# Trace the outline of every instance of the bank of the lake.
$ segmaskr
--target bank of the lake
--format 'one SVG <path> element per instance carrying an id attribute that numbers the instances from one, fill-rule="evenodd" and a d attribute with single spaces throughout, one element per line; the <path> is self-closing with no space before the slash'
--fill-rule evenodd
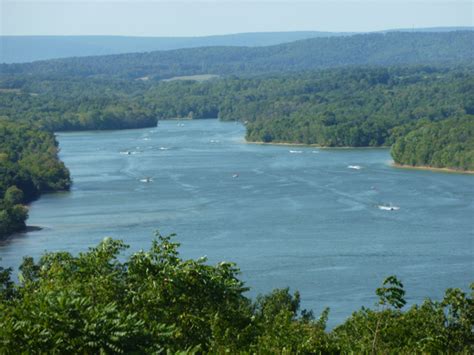
<path id="1" fill-rule="evenodd" d="M 396 168 L 412 170 L 423 170 L 430 171 L 447 173 L 462 174 L 474 174 L 474 171 L 470 170 L 463 170 L 451 168 L 443 168 L 427 166 L 418 166 L 399 164 L 394 162 L 393 161 L 392 166 Z"/>
<path id="2" fill-rule="evenodd" d="M 303 307 L 313 309 L 317 315 L 327 306 L 331 308 L 329 325 L 339 324 L 356 309 L 376 302 L 374 291 L 386 276 L 396 274 L 404 283 L 409 304 L 420 303 L 427 297 L 440 300 L 448 287 L 467 288 L 472 281 L 473 249 L 474 180 L 472 175 L 452 174 L 434 174 L 426 171 L 394 169 L 388 149 L 323 149 L 302 146 L 294 150 L 288 146 L 243 144 L 245 126 L 231 122 L 190 120 L 186 121 L 161 121 L 158 127 L 136 130 L 59 133 L 60 156 L 70 170 L 74 182 L 70 193 L 45 194 L 30 206 L 28 223 L 44 229 L 15 236 L 0 247 L 1 265 L 17 267 L 25 254 L 37 258 L 45 251 L 64 250 L 77 253 L 95 245 L 106 236 L 124 240 L 130 247 L 129 252 L 148 248 L 156 228 L 163 234 L 176 232 L 183 256 L 194 258 L 207 255 L 210 263 L 226 260 L 235 262 L 242 270 L 242 277 L 251 289 L 251 296 L 285 286 L 301 291 Z M 398 211 L 382 211 L 377 206 L 384 203 L 400 206 Z M 359 171 L 348 166 L 360 166 Z"/>

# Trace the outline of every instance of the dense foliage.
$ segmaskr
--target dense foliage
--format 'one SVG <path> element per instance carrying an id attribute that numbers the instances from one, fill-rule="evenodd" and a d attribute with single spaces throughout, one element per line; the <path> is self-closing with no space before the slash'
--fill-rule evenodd
<path id="1" fill-rule="evenodd" d="M 418 128 L 397 140 L 392 149 L 392 157 L 396 163 L 404 165 L 432 167 L 474 171 L 474 116 L 469 115 L 461 119 L 451 119 L 438 122 L 431 122 L 420 124 Z"/>
<path id="2" fill-rule="evenodd" d="M 50 131 L 95 130 L 138 128 L 156 126 L 157 118 L 149 108 L 143 104 L 139 94 L 144 90 L 144 85 L 139 82 L 130 82 L 118 80 L 72 80 L 65 78 L 55 80 L 21 77 L 2 79 L 0 93 L 0 114 L 16 121 L 30 122 Z"/>
<path id="3" fill-rule="evenodd" d="M 91 57 L 59 59 L 21 64 L 0 65 L 0 73 L 7 75 L 15 74 L 42 75 L 49 78 L 57 76 L 92 77 L 119 77 L 133 79 L 145 77 L 162 79 L 181 75 L 204 74 L 236 75 L 251 74 L 275 73 L 357 65 L 387 65 L 449 63 L 470 62 L 474 57 L 474 31 L 455 31 L 454 32 L 436 33 L 401 32 L 364 34 L 324 38 L 315 38 L 265 47 L 206 47 L 176 50 Z"/>
<path id="4" fill-rule="evenodd" d="M 238 277 L 239 271 L 234 264 L 225 262 L 210 267 L 205 259 L 183 260 L 178 254 L 178 245 L 169 237 L 158 236 L 149 251 L 141 251 L 130 256 L 126 260 L 118 254 L 126 247 L 122 242 L 106 239 L 96 247 L 76 256 L 63 252 L 45 254 L 37 263 L 31 258 L 25 258 L 20 268 L 19 283 L 15 284 L 10 278 L 11 269 L 0 269 L 0 352 L 5 354 L 30 353 L 147 353 L 187 351 L 191 353 L 304 353 L 437 353 L 473 352 L 474 348 L 473 332 L 474 306 L 472 299 L 459 289 L 449 289 L 441 303 L 427 300 L 421 305 L 401 311 L 405 303 L 403 286 L 395 276 L 388 277 L 376 292 L 380 303 L 373 309 L 363 308 L 352 315 L 347 321 L 329 332 L 324 329 L 329 313 L 328 309 L 317 319 L 308 311 L 299 311 L 300 297 L 298 293 L 292 295 L 287 288 L 276 290 L 253 301 L 245 296 L 246 287 Z"/>
<path id="5" fill-rule="evenodd" d="M 247 121 L 247 140 L 254 141 L 307 143 L 328 146 L 371 146 L 390 145 L 400 136 L 413 129 L 420 120 L 434 121 L 466 115 L 474 110 L 472 98 L 474 91 L 472 84 L 474 78 L 472 70 L 468 67 L 451 70 L 431 67 L 393 67 L 389 68 L 353 68 L 245 79 L 233 78 L 202 83 L 184 82 L 173 82 L 150 89 L 145 95 L 145 102 L 156 105 L 156 113 L 160 118 L 173 117 L 219 117 L 224 120 L 236 120 Z"/>
<path id="6" fill-rule="evenodd" d="M 473 72 L 470 66 L 450 69 L 424 66 L 420 67 L 352 68 L 248 78 L 215 79 L 205 82 L 184 81 L 156 82 L 128 81 L 124 80 L 48 79 L 21 77 L 3 79 L 0 83 L 4 91 L 0 93 L 0 113 L 13 119 L 37 123 L 49 130 L 68 130 L 86 128 L 113 128 L 138 127 L 156 124 L 156 118 L 220 118 L 224 120 L 248 121 L 247 139 L 251 140 L 321 144 L 327 146 L 363 146 L 392 144 L 395 137 L 404 134 L 400 129 L 392 133 L 392 129 L 424 119 L 432 121 L 459 116 L 474 112 L 472 97 Z"/>
<path id="7" fill-rule="evenodd" d="M 52 133 L 36 130 L 25 124 L 21 124 L 0 120 L 0 240 L 11 233 L 25 228 L 25 221 L 27 217 L 27 209 L 22 205 L 36 198 L 43 192 L 68 189 L 70 185 L 69 173 L 63 163 L 59 161 L 57 154 L 57 143 Z"/>

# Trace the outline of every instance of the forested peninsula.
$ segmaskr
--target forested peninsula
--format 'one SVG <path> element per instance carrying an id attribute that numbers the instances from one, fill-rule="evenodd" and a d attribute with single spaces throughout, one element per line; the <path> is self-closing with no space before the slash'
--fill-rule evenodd
<path id="1" fill-rule="evenodd" d="M 474 115 L 469 115 L 464 117 L 445 120 L 438 122 L 431 122 L 423 124 L 403 137 L 400 137 L 392 147 L 391 153 L 395 163 L 404 166 L 436 168 L 449 169 L 461 171 L 474 171 Z"/>
<path id="2" fill-rule="evenodd" d="M 57 158 L 58 146 L 53 134 L 48 132 L 32 129 L 29 125 L 10 122 L 0 119 L 0 240 L 15 232 L 20 231 L 26 228 L 25 222 L 28 214 L 25 204 L 39 197 L 41 193 L 69 189 L 71 181 L 69 172 L 63 163 Z"/>

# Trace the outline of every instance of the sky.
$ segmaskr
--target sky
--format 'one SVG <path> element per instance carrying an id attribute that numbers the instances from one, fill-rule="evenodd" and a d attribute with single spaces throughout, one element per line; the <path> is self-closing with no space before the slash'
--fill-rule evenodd
<path id="1" fill-rule="evenodd" d="M 421 0 L 417 1 L 397 0 L 379 0 L 375 1 L 355 0 L 272 1 L 268 0 L 210 0 L 206 1 L 196 0 L 165 1 L 161 0 L 133 1 L 100 0 L 96 1 L 59 0 L 53 1 L 30 0 L 0 0 L 0 35 L 113 35 L 136 36 L 200 36 L 247 32 L 291 31 L 309 31 L 358 32 L 383 30 L 388 29 L 456 26 L 474 26 L 474 1 L 444 0 Z"/>

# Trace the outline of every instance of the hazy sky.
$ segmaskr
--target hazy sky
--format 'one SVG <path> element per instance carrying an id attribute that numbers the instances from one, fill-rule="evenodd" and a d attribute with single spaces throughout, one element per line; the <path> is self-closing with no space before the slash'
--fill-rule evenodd
<path id="1" fill-rule="evenodd" d="M 320 1 L 271 1 L 267 0 L 253 1 L 240 0 L 200 1 L 183 0 L 179 1 L 150 0 L 146 1 L 118 1 L 114 0 L 90 1 L 65 0 L 59 1 L 21 0 L 0 0 L 0 34 L 7 35 L 99 35 L 166 36 L 195 36 L 247 32 L 309 30 L 326 31 L 367 31 L 398 28 L 447 26 L 473 26 L 474 8 L 473 1 L 444 0 L 398 1 L 389 0 L 367 1 L 344 0 Z"/>

